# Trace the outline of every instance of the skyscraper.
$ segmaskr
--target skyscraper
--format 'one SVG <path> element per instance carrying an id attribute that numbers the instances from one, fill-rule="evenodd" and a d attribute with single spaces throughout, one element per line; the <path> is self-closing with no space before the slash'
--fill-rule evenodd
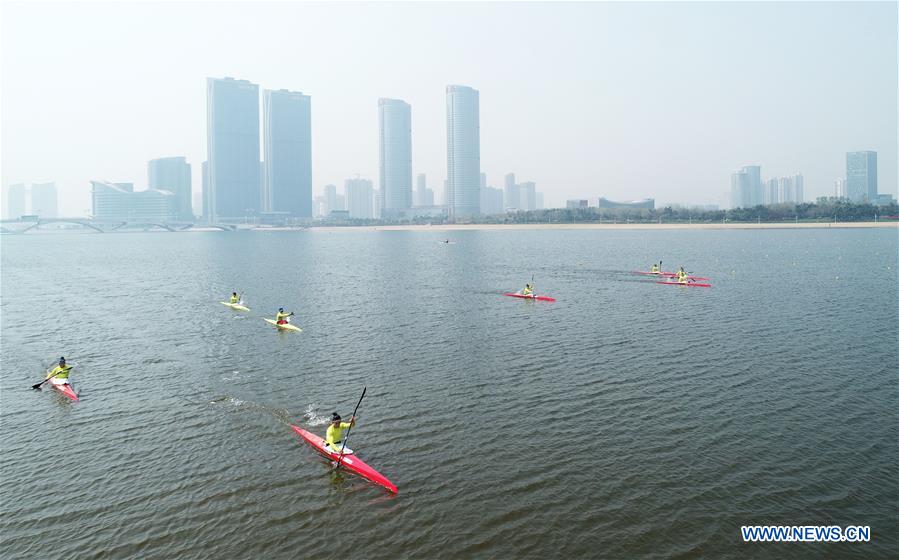
<path id="1" fill-rule="evenodd" d="M 743 166 L 741 171 L 747 174 L 749 182 L 747 200 L 749 206 L 753 207 L 764 203 L 763 188 L 762 188 L 760 172 L 760 166 L 756 165 L 752 165 L 748 166 Z"/>
<path id="2" fill-rule="evenodd" d="M 731 174 L 731 204 L 732 208 L 748 208 L 752 206 L 751 189 L 751 181 L 750 174 L 744 171 L 739 171 Z"/>
<path id="3" fill-rule="evenodd" d="M 507 173 L 504 178 L 504 205 L 505 209 L 519 209 L 521 205 L 520 196 L 520 191 L 519 187 L 516 183 L 515 173 Z"/>
<path id="4" fill-rule="evenodd" d="M 794 195 L 794 203 L 800 204 L 804 202 L 804 179 L 801 173 L 799 173 L 792 176 L 793 189 Z"/>
<path id="5" fill-rule="evenodd" d="M 417 206 L 434 206 L 434 190 L 427 188 L 426 179 L 426 174 L 419 174 L 416 179 L 415 204 Z"/>
<path id="6" fill-rule="evenodd" d="M 273 212 L 286 212 L 295 217 L 312 217 L 311 96 L 282 89 L 278 90 L 263 90 L 264 156 L 264 178 L 266 207 Z"/>
<path id="7" fill-rule="evenodd" d="M 57 189 L 55 183 L 51 182 L 50 183 L 32 184 L 31 189 L 31 214 L 35 214 L 42 218 L 54 218 L 58 217 L 58 202 Z"/>
<path id="8" fill-rule="evenodd" d="M 449 85 L 446 89 L 447 115 L 447 160 L 448 180 L 446 192 L 446 203 L 451 217 L 471 216 L 479 213 L 480 167 L 479 102 L 479 92 L 467 86 Z"/>
<path id="9" fill-rule="evenodd" d="M 858 152 L 847 152 L 846 157 L 846 171 L 847 193 L 849 199 L 854 202 L 875 202 L 877 198 L 877 154 L 873 151 L 860 151 Z"/>
<path id="10" fill-rule="evenodd" d="M 213 221 L 242 217 L 261 210 L 261 198 L 259 164 L 259 105 L 258 86 L 245 80 L 207 78 L 207 151 L 209 192 L 208 203 L 210 214 L 206 220 Z"/>
<path id="11" fill-rule="evenodd" d="M 778 180 L 777 178 L 769 178 L 766 183 L 766 192 L 765 203 L 769 205 L 773 205 L 781 203 L 780 194 Z"/>
<path id="12" fill-rule="evenodd" d="M 6 217 L 12 219 L 17 219 L 21 216 L 27 214 L 26 203 L 26 189 L 25 184 L 18 184 L 8 185 L 6 193 L 6 206 L 5 204 Z"/>
<path id="13" fill-rule="evenodd" d="M 411 124 L 411 106 L 402 100 L 381 98 L 378 102 L 379 107 L 380 169 L 380 189 L 383 193 L 382 202 L 382 209 L 389 213 L 408 210 L 412 205 Z"/>
<path id="14" fill-rule="evenodd" d="M 148 185 L 150 189 L 170 191 L 176 197 L 177 219 L 182 220 L 193 220 L 192 201 L 191 168 L 184 157 L 168 157 L 149 160 L 148 165 Z"/>
<path id="15" fill-rule="evenodd" d="M 779 177 L 779 198 L 782 203 L 795 203 L 795 191 L 792 177 Z"/>
<path id="16" fill-rule="evenodd" d="M 211 204 L 212 200 L 211 189 L 209 182 L 209 170 L 208 161 L 204 161 L 201 166 L 202 176 L 202 217 L 205 222 L 212 222 L 212 211 Z"/>
<path id="17" fill-rule="evenodd" d="M 374 196 L 374 190 L 371 180 L 357 178 L 345 180 L 345 187 L 346 203 L 350 218 L 365 219 L 370 219 L 374 218 L 373 206 Z"/>

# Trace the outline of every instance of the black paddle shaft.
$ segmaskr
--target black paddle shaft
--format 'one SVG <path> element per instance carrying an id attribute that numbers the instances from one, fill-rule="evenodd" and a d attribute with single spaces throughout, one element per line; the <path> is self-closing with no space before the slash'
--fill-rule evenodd
<path id="1" fill-rule="evenodd" d="M 347 432 L 343 438 L 340 456 L 334 470 L 336 470 L 340 467 L 344 453 L 343 452 L 346 447 L 348 439 L 352 427 L 352 423 L 347 429 Z M 363 392 L 355 408 L 351 417 L 351 423 L 355 419 L 356 413 L 364 397 L 368 387 L 364 387 Z"/>
<path id="2" fill-rule="evenodd" d="M 58 376 L 58 375 L 63 372 L 61 371 L 51 376 L 47 377 L 41 382 L 32 386 L 32 389 L 39 389 L 41 386 L 54 377 Z"/>

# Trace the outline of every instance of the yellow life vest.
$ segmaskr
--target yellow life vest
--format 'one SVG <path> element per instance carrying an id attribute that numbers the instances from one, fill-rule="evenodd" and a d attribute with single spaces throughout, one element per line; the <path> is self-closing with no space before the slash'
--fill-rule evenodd
<path id="1" fill-rule="evenodd" d="M 59 379 L 66 379 L 69 377 L 69 373 L 72 368 L 69 364 L 63 367 L 57 366 L 51 370 L 47 375 L 47 378 L 53 377 Z"/>

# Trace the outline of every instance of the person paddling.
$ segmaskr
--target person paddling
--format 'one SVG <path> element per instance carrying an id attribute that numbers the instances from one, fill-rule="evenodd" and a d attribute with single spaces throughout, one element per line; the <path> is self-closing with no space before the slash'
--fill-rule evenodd
<path id="1" fill-rule="evenodd" d="M 687 283 L 688 277 L 687 273 L 684 270 L 683 266 L 682 265 L 676 273 L 676 278 L 678 282 L 683 283 Z"/>
<path id="2" fill-rule="evenodd" d="M 345 455 L 354 453 L 347 447 L 341 447 L 342 442 L 345 430 L 355 425 L 355 416 L 351 417 L 349 422 L 342 422 L 341 416 L 334 411 L 331 416 L 329 425 L 326 432 L 325 444 L 328 449 L 336 453 L 342 453 Z"/>
<path id="3" fill-rule="evenodd" d="M 69 373 L 73 366 L 67 365 L 64 357 L 59 357 L 58 365 L 51 370 L 47 372 L 46 380 L 50 380 L 51 383 L 55 385 L 69 385 Z"/>
<path id="4" fill-rule="evenodd" d="M 654 263 L 651 267 L 651 268 L 650 272 L 656 274 L 660 273 L 660 269 L 659 265 Z"/>
<path id="5" fill-rule="evenodd" d="M 285 312 L 283 306 L 281 309 L 280 307 L 276 316 L 276 324 L 281 325 L 288 324 L 289 320 L 288 318 L 294 314 L 293 312 L 287 313 Z"/>
<path id="6" fill-rule="evenodd" d="M 532 284 L 528 283 L 522 291 L 520 295 L 529 296 L 533 295 L 533 288 Z"/>
<path id="7" fill-rule="evenodd" d="M 233 304 L 237 304 L 241 303 L 241 297 L 236 293 L 238 292 L 233 292 L 230 298 L 230 303 Z"/>

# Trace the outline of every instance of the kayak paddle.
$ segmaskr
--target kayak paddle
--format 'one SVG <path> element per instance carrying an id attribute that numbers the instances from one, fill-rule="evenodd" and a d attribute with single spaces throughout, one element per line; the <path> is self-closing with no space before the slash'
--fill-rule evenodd
<path id="1" fill-rule="evenodd" d="M 340 467 L 344 454 L 343 452 L 346 447 L 346 444 L 352 427 L 352 423 L 351 426 L 347 428 L 347 432 L 343 439 L 341 450 L 337 463 L 335 467 L 332 471 L 336 471 Z M 355 408 L 351 417 L 351 423 L 355 420 L 356 413 L 360 404 L 366 393 L 367 387 L 363 387 L 363 392 Z"/>
<path id="2" fill-rule="evenodd" d="M 35 390 L 40 388 L 41 386 L 54 377 L 58 376 L 58 375 L 63 372 L 61 371 L 55 374 L 45 378 L 42 382 L 39 383 L 31 386 Z"/>

